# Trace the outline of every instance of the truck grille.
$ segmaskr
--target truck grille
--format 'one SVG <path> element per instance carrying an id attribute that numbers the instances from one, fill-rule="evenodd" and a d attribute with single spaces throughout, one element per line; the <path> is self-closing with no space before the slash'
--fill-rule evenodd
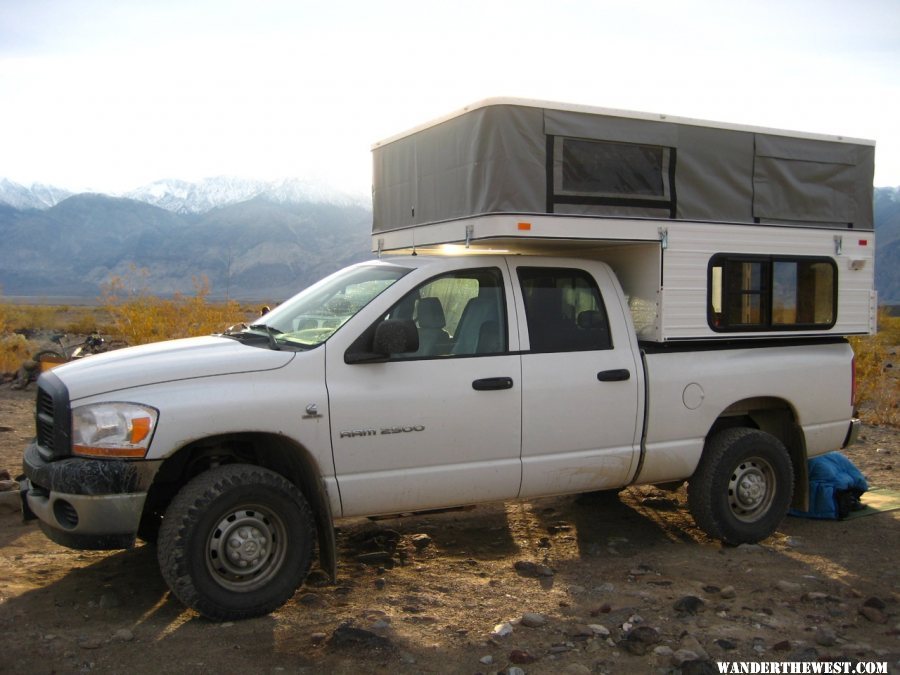
<path id="1" fill-rule="evenodd" d="M 54 449 L 54 436 L 53 432 L 54 424 L 54 416 L 53 399 L 52 395 L 40 387 L 38 391 L 36 405 L 36 434 L 39 445 L 52 453 Z"/>
<path id="2" fill-rule="evenodd" d="M 59 378 L 50 371 L 39 376 L 35 412 L 36 435 L 39 453 L 47 461 L 68 456 L 71 450 L 71 416 L 68 390 Z"/>

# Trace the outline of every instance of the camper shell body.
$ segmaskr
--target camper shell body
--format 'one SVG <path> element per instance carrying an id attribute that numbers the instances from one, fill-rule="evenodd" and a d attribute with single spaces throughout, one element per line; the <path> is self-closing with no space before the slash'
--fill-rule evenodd
<path id="1" fill-rule="evenodd" d="M 629 300 L 639 338 L 651 341 L 868 334 L 875 331 L 874 238 L 872 215 L 873 141 L 750 127 L 630 112 L 511 99 L 490 99 L 374 145 L 372 250 L 380 253 L 430 253 L 493 252 L 587 257 L 604 261 L 614 269 Z"/>

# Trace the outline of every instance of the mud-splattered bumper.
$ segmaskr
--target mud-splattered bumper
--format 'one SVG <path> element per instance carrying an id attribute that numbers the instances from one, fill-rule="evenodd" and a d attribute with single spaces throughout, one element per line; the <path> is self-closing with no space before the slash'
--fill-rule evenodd
<path id="1" fill-rule="evenodd" d="M 106 549 L 127 548 L 133 545 L 148 489 L 161 461 L 104 460 L 73 457 L 47 462 L 39 454 L 36 442 L 32 442 L 26 449 L 23 462 L 24 476 L 20 482 L 25 520 L 37 518 L 41 528 L 48 537 L 59 544 L 75 549 Z"/>

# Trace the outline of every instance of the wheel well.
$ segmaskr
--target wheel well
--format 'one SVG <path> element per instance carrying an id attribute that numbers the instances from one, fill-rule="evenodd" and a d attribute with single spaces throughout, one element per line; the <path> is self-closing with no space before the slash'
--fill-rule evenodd
<path id="1" fill-rule="evenodd" d="M 788 402 L 782 399 L 767 397 L 759 397 L 736 402 L 725 409 L 715 421 L 706 437 L 708 440 L 723 430 L 738 427 L 745 427 L 759 429 L 777 438 L 787 448 L 794 470 L 794 485 L 792 506 L 806 511 L 808 495 L 808 479 L 807 454 L 803 430 L 797 421 L 796 412 Z"/>
<path id="2" fill-rule="evenodd" d="M 242 463 L 260 466 L 274 471 L 293 483 L 302 492 L 314 514 L 318 536 L 320 565 L 334 580 L 336 572 L 336 548 L 330 503 L 317 465 L 306 449 L 281 435 L 262 433 L 240 433 L 215 436 L 192 442 L 163 462 L 148 492 L 144 510 L 145 516 L 162 515 L 182 486 L 201 473 L 213 467 L 233 463 Z"/>

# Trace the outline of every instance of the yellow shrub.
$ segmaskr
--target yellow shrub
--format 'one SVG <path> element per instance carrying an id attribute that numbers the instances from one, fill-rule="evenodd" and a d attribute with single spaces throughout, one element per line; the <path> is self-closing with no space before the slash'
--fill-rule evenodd
<path id="1" fill-rule="evenodd" d="M 37 351 L 37 345 L 27 340 L 24 336 L 16 334 L 4 334 L 0 336 L 0 374 L 4 374 L 8 375 L 15 374 L 26 360 L 30 359 L 33 354 Z"/>
<path id="2" fill-rule="evenodd" d="M 227 327 L 243 320 L 242 312 L 237 302 L 211 303 L 208 299 L 210 288 L 207 278 L 194 278 L 194 296 L 176 295 L 170 299 L 156 297 L 147 290 L 147 270 L 133 267 L 127 278 L 113 277 L 104 289 L 104 308 L 109 317 L 110 325 L 109 332 L 132 345 L 144 344 L 164 340 L 223 332 Z"/>
<path id="3" fill-rule="evenodd" d="M 891 367 L 900 343 L 900 318 L 888 316 L 884 310 L 879 315 L 879 331 L 877 335 L 850 338 L 856 357 L 856 400 L 863 419 L 870 423 L 879 424 L 900 425 L 900 377 L 895 368 Z"/>

